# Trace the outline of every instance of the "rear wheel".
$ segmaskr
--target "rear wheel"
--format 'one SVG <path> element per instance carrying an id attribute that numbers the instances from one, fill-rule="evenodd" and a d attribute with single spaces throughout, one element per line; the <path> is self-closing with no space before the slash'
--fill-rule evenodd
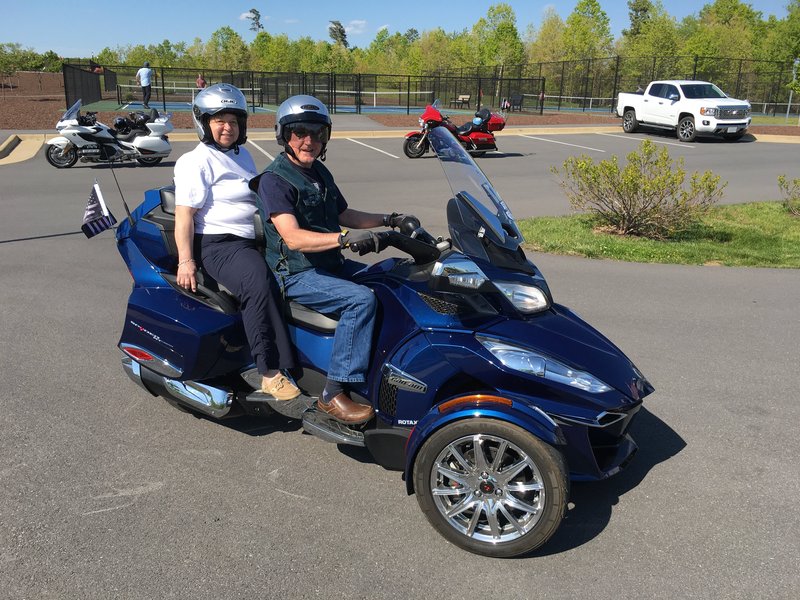
<path id="1" fill-rule="evenodd" d="M 623 117 L 623 131 L 627 133 L 631 133 L 635 132 L 638 128 L 638 121 L 636 117 L 635 111 L 633 109 L 629 109 L 624 112 Z"/>
<path id="2" fill-rule="evenodd" d="M 162 161 L 163 157 L 140 157 L 136 159 L 141 165 L 146 166 L 154 166 L 158 164 Z"/>
<path id="3" fill-rule="evenodd" d="M 77 149 L 73 146 L 63 152 L 60 147 L 53 145 L 48 145 L 45 154 L 48 163 L 57 168 L 68 168 L 73 166 L 78 161 Z"/>
<path id="4" fill-rule="evenodd" d="M 696 131 L 694 118 L 690 116 L 686 116 L 679 121 L 678 128 L 678 140 L 684 142 L 693 142 L 696 137 Z"/>
<path id="5" fill-rule="evenodd" d="M 512 557 L 529 552 L 542 545 L 555 533 L 565 513 L 569 487 L 564 459 L 558 451 L 526 431 L 512 424 L 491 419 L 475 418 L 450 424 L 435 432 L 421 448 L 414 464 L 414 485 L 421 508 L 432 525 L 449 541 L 471 552 L 494 557 Z"/>
<path id="6" fill-rule="evenodd" d="M 428 146 L 427 139 L 423 139 L 421 134 L 416 134 L 405 138 L 403 146 L 403 150 L 406 156 L 410 158 L 419 158 L 425 154 Z"/>

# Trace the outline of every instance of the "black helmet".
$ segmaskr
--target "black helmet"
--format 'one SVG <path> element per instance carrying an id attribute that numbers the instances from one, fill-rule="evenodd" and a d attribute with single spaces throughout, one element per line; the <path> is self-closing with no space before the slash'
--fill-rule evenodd
<path id="1" fill-rule="evenodd" d="M 213 144 L 214 140 L 208 125 L 209 118 L 214 115 L 227 113 L 234 114 L 237 118 L 239 129 L 239 136 L 234 145 L 241 146 L 246 142 L 247 118 L 247 104 L 244 94 L 232 84 L 221 83 L 204 88 L 196 95 L 192 108 L 192 117 L 199 139 L 204 143 Z"/>
<path id="2" fill-rule="evenodd" d="M 309 95 L 297 95 L 289 98 L 280 105 L 276 114 L 276 140 L 279 145 L 285 146 L 289 138 L 286 126 L 295 123 L 305 122 L 314 123 L 321 123 L 327 126 L 328 133 L 326 137 L 330 139 L 331 121 L 327 107 L 318 99 Z M 327 142 L 324 142 L 322 156 L 324 156 L 324 148 Z"/>
<path id="3" fill-rule="evenodd" d="M 130 126 L 130 122 L 127 118 L 122 116 L 117 116 L 113 121 L 113 127 L 118 133 L 125 134 L 129 133 L 131 128 Z"/>

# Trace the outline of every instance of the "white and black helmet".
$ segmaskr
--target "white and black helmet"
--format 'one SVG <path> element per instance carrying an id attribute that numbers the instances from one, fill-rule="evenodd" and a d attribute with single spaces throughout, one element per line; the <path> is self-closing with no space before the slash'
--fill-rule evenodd
<path id="1" fill-rule="evenodd" d="M 329 113 L 324 103 L 311 95 L 297 95 L 289 98 L 280 105 L 277 112 L 275 129 L 277 143 L 284 147 L 290 136 L 287 126 L 296 123 L 323 123 L 327 128 L 327 135 L 323 147 L 330 137 L 331 121 Z"/>
<path id="2" fill-rule="evenodd" d="M 210 117 L 222 113 L 235 114 L 239 125 L 239 136 L 234 145 L 241 146 L 246 142 L 247 118 L 247 102 L 243 93 L 235 86 L 225 83 L 220 83 L 205 88 L 196 94 L 192 107 L 192 117 L 199 139 L 205 143 L 215 143 L 208 124 Z"/>

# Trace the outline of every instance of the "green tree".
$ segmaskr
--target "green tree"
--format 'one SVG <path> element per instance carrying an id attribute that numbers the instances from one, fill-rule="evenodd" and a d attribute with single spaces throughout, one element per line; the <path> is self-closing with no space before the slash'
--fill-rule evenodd
<path id="1" fill-rule="evenodd" d="M 213 32 L 206 45 L 205 52 L 206 59 L 211 68 L 235 70 L 241 69 L 249 64 L 249 49 L 238 33 L 227 25 Z"/>
<path id="2" fill-rule="evenodd" d="M 565 57 L 570 60 L 578 60 L 603 57 L 611 54 L 613 39 L 610 32 L 610 22 L 607 15 L 600 6 L 598 0 L 578 0 L 574 10 L 567 18 L 564 34 Z"/>
<path id="3" fill-rule="evenodd" d="M 330 38 L 334 41 L 334 43 L 341 46 L 346 49 L 350 46 L 347 40 L 346 30 L 340 21 L 335 20 L 331 22 L 330 20 L 328 29 Z"/>
<path id="4" fill-rule="evenodd" d="M 526 51 L 529 62 L 554 62 L 564 60 L 565 53 L 564 44 L 564 36 L 565 24 L 552 5 L 548 5 L 545 10 L 540 27 L 536 29 L 530 25 L 526 36 L 528 40 Z"/>
<path id="5" fill-rule="evenodd" d="M 639 35 L 641 31 L 642 25 L 650 19 L 654 6 L 652 0 L 628 0 L 630 27 L 629 29 L 623 29 L 622 33 L 624 37 L 635 37 Z"/>
<path id="6" fill-rule="evenodd" d="M 516 25 L 516 16 L 510 5 L 502 3 L 493 5 L 488 9 L 486 18 L 480 18 L 473 27 L 472 32 L 478 48 L 478 65 L 504 65 L 519 64 L 523 62 L 525 52 Z"/>
<path id="7" fill-rule="evenodd" d="M 249 29 L 257 33 L 261 32 L 264 28 L 261 22 L 261 16 L 260 12 L 255 8 L 251 8 L 247 14 L 245 18 L 249 19 L 251 22 Z"/>

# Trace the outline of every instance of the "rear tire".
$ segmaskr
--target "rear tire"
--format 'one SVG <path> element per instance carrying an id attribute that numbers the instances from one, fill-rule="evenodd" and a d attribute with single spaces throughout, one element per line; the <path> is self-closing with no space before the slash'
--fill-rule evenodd
<path id="1" fill-rule="evenodd" d="M 57 168 L 71 168 L 78 160 L 77 149 L 73 146 L 63 154 L 61 148 L 55 145 L 49 145 L 46 149 L 45 156 L 49 164 Z"/>
<path id="2" fill-rule="evenodd" d="M 505 558 L 527 553 L 546 543 L 559 527 L 565 513 L 569 494 L 569 484 L 564 458 L 557 450 L 525 430 L 509 423 L 488 418 L 471 418 L 446 425 L 431 435 L 419 451 L 414 464 L 414 486 L 420 507 L 434 528 L 452 543 L 471 552 L 488 556 Z"/>
<path id="3" fill-rule="evenodd" d="M 163 157 L 156 157 L 150 158 L 140 157 L 136 159 L 138 163 L 144 166 L 154 166 L 158 164 L 162 161 Z"/>
<path id="4" fill-rule="evenodd" d="M 623 117 L 623 122 L 622 126 L 624 132 L 628 133 L 632 133 L 638 130 L 638 122 L 635 111 L 633 109 L 629 109 L 624 112 Z"/>
<path id="5" fill-rule="evenodd" d="M 427 152 L 428 146 L 427 139 L 421 141 L 422 135 L 420 134 L 416 134 L 405 138 L 403 146 L 403 150 L 405 155 L 410 158 L 420 158 Z"/>
<path id="6" fill-rule="evenodd" d="M 686 116 L 679 121 L 677 135 L 680 142 L 693 142 L 696 137 L 696 131 L 694 118 L 690 116 Z"/>

